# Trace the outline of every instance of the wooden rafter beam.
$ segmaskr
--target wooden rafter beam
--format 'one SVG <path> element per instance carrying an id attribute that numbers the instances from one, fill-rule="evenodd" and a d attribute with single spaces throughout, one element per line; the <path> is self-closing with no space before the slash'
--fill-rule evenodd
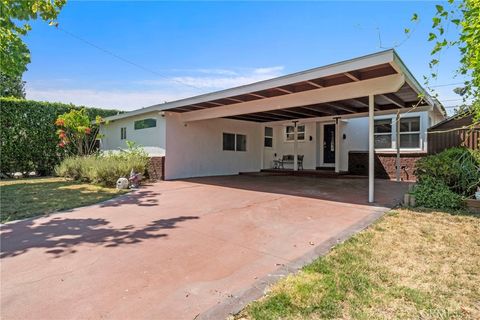
<path id="1" fill-rule="evenodd" d="M 209 108 L 205 106 L 194 105 L 190 105 L 186 107 L 193 107 L 199 109 L 205 109 Z"/>
<path id="2" fill-rule="evenodd" d="M 283 111 L 288 113 L 300 115 L 310 117 L 314 116 L 316 115 L 303 111 L 303 112 L 301 111 L 288 109 L 284 109 Z"/>
<path id="3" fill-rule="evenodd" d="M 382 94 L 381 96 L 387 100 L 391 103 L 396 105 L 401 108 L 405 108 L 406 106 L 405 102 L 397 96 L 394 94 L 389 93 L 387 94 Z"/>
<path id="4" fill-rule="evenodd" d="M 285 110 L 279 110 L 277 111 L 270 111 L 262 113 L 263 114 L 273 115 L 281 117 L 287 117 L 289 119 L 295 119 L 298 117 L 291 114 L 292 113 L 288 114 L 289 113 L 285 114 L 284 111 Z"/>
<path id="5" fill-rule="evenodd" d="M 314 111 L 320 113 L 322 113 L 330 115 L 336 115 L 335 111 L 334 113 L 330 108 L 325 108 L 325 105 L 317 105 L 322 109 L 318 109 L 311 106 L 303 106 L 302 108 Z"/>
<path id="6" fill-rule="evenodd" d="M 318 88 L 323 88 L 323 86 L 312 81 L 306 81 L 306 83 L 307 83 Z"/>
<path id="7" fill-rule="evenodd" d="M 258 98 L 264 99 L 268 97 L 259 94 L 253 93 L 249 93 L 247 94 Z"/>
<path id="8" fill-rule="evenodd" d="M 233 98 L 224 98 L 227 100 L 233 101 L 238 103 L 245 102 L 245 101 L 239 99 Z"/>
<path id="9" fill-rule="evenodd" d="M 337 103 L 324 103 L 327 105 L 334 108 L 346 111 L 352 113 L 354 113 L 358 111 L 357 108 L 349 106 L 343 105 L 345 104 Z"/>
<path id="10" fill-rule="evenodd" d="M 292 91 L 282 88 L 277 87 L 273 89 L 289 94 L 294 92 L 292 92 Z"/>
<path id="11" fill-rule="evenodd" d="M 363 105 L 363 106 L 368 108 L 369 107 L 368 102 L 368 98 L 366 97 L 358 97 L 360 98 L 350 99 L 357 102 Z M 379 106 L 375 103 L 374 108 L 376 111 L 380 110 Z"/>
<path id="12" fill-rule="evenodd" d="M 209 102 L 205 102 L 207 103 L 219 106 L 224 106 L 225 104 L 220 103 L 211 101 L 207 101 Z"/>
<path id="13" fill-rule="evenodd" d="M 283 120 L 280 118 L 276 118 L 264 116 L 256 115 L 253 114 L 249 115 L 238 115 L 233 117 L 236 118 L 251 121 L 268 121 Z M 260 120 L 263 119 L 265 120 Z"/>
<path id="14" fill-rule="evenodd" d="M 355 81 L 359 81 L 361 80 L 360 76 L 357 72 L 353 72 L 354 71 L 350 72 L 346 72 L 343 74 L 352 80 Z"/>

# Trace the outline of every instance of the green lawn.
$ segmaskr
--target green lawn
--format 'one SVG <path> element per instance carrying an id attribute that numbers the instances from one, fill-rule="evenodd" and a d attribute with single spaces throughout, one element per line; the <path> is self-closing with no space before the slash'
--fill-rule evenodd
<path id="1" fill-rule="evenodd" d="M 62 178 L 29 178 L 31 179 L 7 180 L 0 180 L 0 207 L 1 215 L 0 219 L 2 223 L 14 220 L 27 218 L 53 212 L 92 204 L 106 200 L 126 192 L 110 188 L 106 188 L 78 182 L 68 181 Z"/>
<path id="2" fill-rule="evenodd" d="M 374 225 L 344 243 L 337 246 L 326 256 L 307 266 L 297 274 L 286 277 L 273 286 L 265 297 L 247 306 L 235 319 L 480 319 L 480 216 L 456 215 L 439 212 L 423 212 L 400 209 L 391 212 Z"/>

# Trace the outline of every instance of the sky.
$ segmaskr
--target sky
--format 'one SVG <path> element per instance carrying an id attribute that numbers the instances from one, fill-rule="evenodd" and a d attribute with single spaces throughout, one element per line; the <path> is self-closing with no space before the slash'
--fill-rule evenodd
<path id="1" fill-rule="evenodd" d="M 236 2 L 74 1 L 70 0 L 58 16 L 59 28 L 53 27 L 42 21 L 34 21 L 30 32 L 24 39 L 31 52 L 31 62 L 25 75 L 27 99 L 54 101 L 97 107 L 130 110 L 271 78 L 353 58 L 395 47 L 404 62 L 421 84 L 429 71 L 430 52 L 433 46 L 427 40 L 437 1 L 307 2 Z M 459 59 L 458 50 L 451 49 L 441 55 L 438 80 L 430 82 L 449 112 L 462 101 L 452 90 L 465 79 L 455 76 Z M 413 13 L 419 13 L 420 19 L 416 25 L 410 21 Z M 410 37 L 405 35 L 404 28 L 412 29 Z M 450 35 L 458 31 L 451 29 Z"/>

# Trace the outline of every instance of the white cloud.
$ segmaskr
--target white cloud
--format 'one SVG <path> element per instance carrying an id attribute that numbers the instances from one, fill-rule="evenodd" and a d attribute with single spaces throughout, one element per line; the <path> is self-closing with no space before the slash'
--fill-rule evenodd
<path id="1" fill-rule="evenodd" d="M 275 67 L 257 68 L 252 71 L 256 74 L 269 75 L 276 75 L 282 72 L 284 68 L 284 66 L 273 66 Z"/>
<path id="2" fill-rule="evenodd" d="M 82 105 L 94 107 L 118 109 L 128 111 L 169 101 L 185 98 L 192 95 L 192 92 L 186 92 L 174 94 L 161 91 L 129 91 L 77 89 L 48 89 L 44 90 L 32 88 L 27 88 L 27 99 L 43 101 L 70 103 L 77 105 Z"/>
<path id="3" fill-rule="evenodd" d="M 160 79 L 151 79 L 130 81 L 130 90 L 121 90 L 118 83 L 112 83 L 109 89 L 73 88 L 70 82 L 68 88 L 57 82 L 54 87 L 44 88 L 39 82 L 27 82 L 26 91 L 28 99 L 45 101 L 71 103 L 75 104 L 105 108 L 113 108 L 123 110 L 132 110 L 168 101 L 172 101 L 200 94 L 233 87 L 252 83 L 280 76 L 284 68 L 282 65 L 273 67 L 255 68 L 247 68 L 231 70 L 223 69 L 191 69 L 188 75 L 167 77 Z"/>
<path id="4" fill-rule="evenodd" d="M 229 88 L 248 84 L 277 77 L 281 75 L 284 68 L 282 65 L 273 67 L 241 69 L 237 71 L 220 69 L 195 69 L 197 73 L 205 73 L 210 75 L 208 76 L 199 75 L 201 76 L 192 75 L 184 76 L 178 76 L 169 78 L 161 79 L 144 80 L 136 82 L 138 84 L 154 86 L 165 86 L 166 84 L 175 85 L 184 85 L 192 88 L 217 90 Z"/>

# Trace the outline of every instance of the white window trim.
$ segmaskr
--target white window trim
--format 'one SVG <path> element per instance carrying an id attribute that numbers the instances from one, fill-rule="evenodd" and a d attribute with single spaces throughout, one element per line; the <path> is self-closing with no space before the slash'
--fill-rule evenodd
<path id="1" fill-rule="evenodd" d="M 412 116 L 399 119 L 419 118 L 419 125 L 420 131 L 404 132 L 400 132 L 400 134 L 419 134 L 419 148 L 404 148 L 400 147 L 400 153 L 405 152 L 423 152 L 424 150 L 423 146 L 422 131 L 422 115 L 412 115 Z M 383 120 L 390 119 L 392 124 L 392 129 L 390 134 L 392 135 L 391 144 L 391 148 L 375 148 L 375 151 L 382 152 L 396 152 L 396 146 L 400 144 L 400 141 L 396 139 L 396 123 L 393 121 L 396 121 L 396 117 L 388 117 L 383 116 L 374 119 L 377 120 Z M 375 135 L 387 135 L 390 133 L 375 133 Z"/>
<path id="2" fill-rule="evenodd" d="M 400 137 L 403 133 L 403 135 L 408 134 L 418 134 L 418 143 L 419 147 L 411 148 L 403 148 L 400 146 L 400 150 L 407 151 L 411 151 L 422 150 L 422 142 L 421 135 L 422 129 L 421 131 L 422 125 L 422 118 L 419 116 L 413 116 L 409 117 L 401 118 L 400 121 L 403 120 L 417 118 L 419 119 L 419 130 L 417 131 L 408 131 L 404 132 L 400 131 L 399 133 Z M 397 143 L 400 145 L 400 139 Z"/>
<path id="3" fill-rule="evenodd" d="M 120 134 L 121 135 L 120 140 L 122 140 L 122 141 L 127 139 L 127 128 L 125 127 L 121 127 Z M 123 132 L 125 132 L 125 135 L 123 135 Z"/>
<path id="4" fill-rule="evenodd" d="M 304 139 L 299 139 L 297 138 L 297 142 L 300 143 L 304 143 L 306 140 L 306 125 L 302 123 L 303 124 L 297 124 L 297 137 L 298 135 L 300 133 L 303 133 L 304 135 Z M 291 127 L 294 125 L 288 124 L 283 127 L 283 134 L 284 142 L 287 143 L 292 143 L 296 140 L 287 140 L 287 131 L 286 133 L 287 127 Z M 303 126 L 304 127 L 304 131 L 302 132 L 299 132 L 298 129 L 299 126 Z M 293 132 L 291 133 L 289 133 L 289 135 L 293 135 L 295 133 Z"/>
<path id="5" fill-rule="evenodd" d="M 222 137 L 221 150 L 224 152 L 247 152 L 248 150 L 248 135 L 244 133 L 238 133 L 226 132 L 222 132 Z M 234 135 L 234 150 L 224 150 L 223 145 L 223 135 L 225 134 L 229 134 Z M 242 135 L 245 136 L 246 142 L 245 150 L 237 150 L 237 137 L 238 135 Z"/>
<path id="6" fill-rule="evenodd" d="M 146 118 L 135 120 L 133 122 L 133 127 L 134 131 L 143 130 L 154 129 L 158 127 L 158 119 L 154 117 L 148 117 L 150 118 Z M 149 120 L 150 119 L 156 120 L 155 121 L 155 126 L 144 128 L 135 128 L 135 123 L 141 121 Z"/>
<path id="7" fill-rule="evenodd" d="M 264 129 L 264 137 L 263 146 L 264 148 L 273 149 L 274 137 L 274 128 L 269 126 L 265 126 Z M 272 142 L 272 146 L 271 147 L 267 146 L 265 146 L 265 138 L 271 138 Z M 265 129 L 267 128 L 271 128 L 272 132 L 272 135 L 271 136 L 267 136 L 265 133 Z"/>
<path id="8" fill-rule="evenodd" d="M 393 129 L 393 118 L 390 117 L 386 118 L 383 117 L 381 118 L 374 119 L 374 124 L 375 122 L 375 121 L 388 120 L 390 120 L 391 129 L 390 133 L 374 133 L 374 136 L 389 135 L 390 135 L 391 139 L 390 146 L 389 148 L 375 148 L 375 150 L 381 151 L 385 151 L 394 150 L 393 145 L 394 130 Z"/>

